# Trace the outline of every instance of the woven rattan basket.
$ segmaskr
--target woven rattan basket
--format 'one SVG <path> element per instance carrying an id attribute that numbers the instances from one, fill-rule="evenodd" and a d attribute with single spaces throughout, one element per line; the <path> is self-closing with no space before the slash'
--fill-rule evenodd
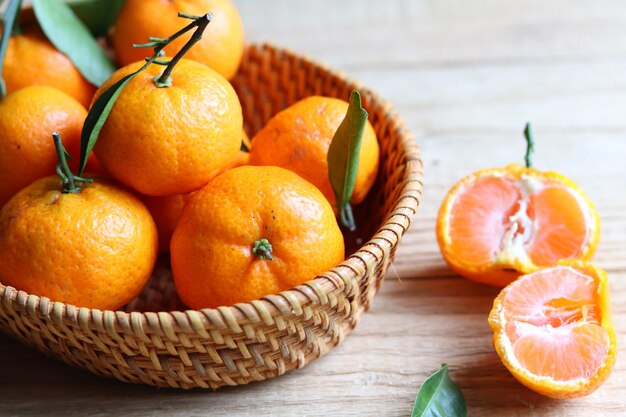
<path id="1" fill-rule="evenodd" d="M 381 166 L 376 184 L 366 202 L 356 208 L 357 234 L 346 235 L 347 253 L 353 253 L 341 264 L 300 287 L 245 304 L 195 311 L 186 310 L 176 296 L 167 259 L 161 259 L 147 288 L 122 311 L 104 311 L 75 307 L 0 285 L 0 327 L 23 342 L 70 364 L 127 382 L 179 388 L 217 388 L 224 385 L 238 385 L 274 377 L 303 366 L 326 353 L 341 341 L 356 325 L 378 289 L 402 236 L 406 231 L 418 206 L 422 184 L 420 155 L 414 139 L 388 104 L 367 89 L 324 67 L 286 51 L 268 45 L 248 47 L 240 70 L 233 83 L 241 99 L 248 133 L 252 135 L 264 125 L 273 114 L 302 98 L 312 95 L 323 95 L 347 99 L 352 89 L 359 89 L 381 146 Z"/>

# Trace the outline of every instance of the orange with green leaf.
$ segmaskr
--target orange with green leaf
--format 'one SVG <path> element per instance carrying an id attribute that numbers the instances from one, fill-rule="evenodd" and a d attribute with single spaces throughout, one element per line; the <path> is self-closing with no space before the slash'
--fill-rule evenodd
<path id="1" fill-rule="evenodd" d="M 335 188 L 330 179 L 334 177 L 329 171 L 329 149 L 334 137 L 346 115 L 348 103 L 342 100 L 326 97 L 313 96 L 303 99 L 275 115 L 253 138 L 250 153 L 250 164 L 279 166 L 293 171 L 317 186 L 342 216 L 350 216 L 338 207 Z M 364 200 L 375 181 L 379 164 L 379 148 L 376 135 L 370 123 L 366 122 L 361 133 L 362 138 L 356 153 L 356 175 L 354 188 L 349 203 L 358 204 Z M 338 166 L 338 161 L 334 161 L 331 166 Z M 345 207 L 346 202 L 340 202 L 341 206 Z"/>
<path id="2" fill-rule="evenodd" d="M 169 38 L 156 40 L 140 46 L 156 48 L 155 54 L 148 61 L 131 64 L 119 70 L 101 86 L 85 126 L 81 162 L 94 146 L 98 159 L 110 174 L 124 184 L 146 195 L 159 196 L 182 194 L 197 190 L 236 159 L 241 146 L 242 112 L 238 97 L 229 82 L 219 74 L 202 64 L 182 58 L 200 38 L 211 20 L 211 14 L 201 16 L 184 16 L 193 20 L 187 27 Z M 172 60 L 157 57 L 165 47 L 191 29 L 196 29 L 190 40 Z"/>

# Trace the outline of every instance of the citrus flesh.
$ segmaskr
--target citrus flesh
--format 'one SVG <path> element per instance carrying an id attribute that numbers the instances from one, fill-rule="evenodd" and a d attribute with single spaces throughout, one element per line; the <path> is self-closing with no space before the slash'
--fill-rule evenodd
<path id="1" fill-rule="evenodd" d="M 599 219 L 593 206 L 574 182 L 561 175 L 513 165 L 505 168 L 480 171 L 461 180 L 448 194 L 440 212 L 437 226 L 438 238 L 444 257 L 451 267 L 462 275 L 480 282 L 504 286 L 521 274 L 556 264 L 560 259 L 590 259 L 595 251 L 599 237 Z"/>
<path id="2" fill-rule="evenodd" d="M 603 271 L 585 262 L 570 261 L 523 276 L 505 288 L 496 299 L 488 321 L 494 333 L 494 344 L 498 353 L 507 367 L 520 382 L 539 393 L 556 398 L 567 398 L 586 395 L 597 389 L 608 376 L 615 360 L 616 342 L 611 320 L 606 275 Z"/>

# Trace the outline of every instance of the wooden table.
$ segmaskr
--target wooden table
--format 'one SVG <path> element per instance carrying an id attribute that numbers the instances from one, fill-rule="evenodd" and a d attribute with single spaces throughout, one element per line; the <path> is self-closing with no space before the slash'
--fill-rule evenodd
<path id="1" fill-rule="evenodd" d="M 418 138 L 425 165 L 425 190 L 422 205 L 372 308 L 351 336 L 324 358 L 277 379 L 236 388 L 189 392 L 130 385 L 103 379 L 65 365 L 26 348 L 6 336 L 0 336 L 0 415 L 207 415 L 408 416 L 415 396 L 424 379 L 444 361 L 450 365 L 451 375 L 465 393 L 470 416 L 626 416 L 626 4 L 622 1 L 544 0 L 396 0 L 383 2 L 368 0 L 238 0 L 250 41 L 270 41 L 310 55 L 363 81 L 393 103 Z M 487 316 L 497 290 L 460 279 L 445 266 L 436 244 L 434 231 L 436 212 L 445 192 L 458 178 L 477 169 L 522 161 L 524 146 L 521 131 L 526 120 L 534 122 L 537 144 L 536 167 L 563 172 L 578 182 L 596 204 L 602 220 L 602 239 L 595 261 L 609 272 L 615 322 L 620 349 L 614 373 L 603 387 L 587 398 L 567 401 L 550 401 L 524 388 L 507 372 L 492 348 Z"/>

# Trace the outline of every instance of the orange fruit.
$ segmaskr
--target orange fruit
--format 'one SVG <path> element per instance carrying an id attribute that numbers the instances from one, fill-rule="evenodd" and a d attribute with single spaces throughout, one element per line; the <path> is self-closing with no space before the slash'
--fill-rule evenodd
<path id="1" fill-rule="evenodd" d="M 331 206 L 317 188 L 290 171 L 277 167 L 263 167 L 245 166 L 233 169 L 221 174 L 193 195 L 184 210 L 174 234 L 171 245 L 172 269 L 177 291 L 184 303 L 195 309 L 220 306 L 249 301 L 288 289 L 312 279 L 344 260 L 344 242 Z"/>
<path id="2" fill-rule="evenodd" d="M 496 299 L 489 317 L 489 323 L 494 333 L 494 344 L 498 354 L 508 369 L 522 384 L 539 393 L 554 398 L 569 398 L 587 395 L 597 389 L 608 377 L 614 365 L 616 356 L 616 337 L 611 320 L 608 283 L 605 272 L 589 263 L 580 261 L 564 261 L 557 266 L 540 270 L 521 277 L 502 290 Z"/>
<path id="3" fill-rule="evenodd" d="M 158 232 L 158 244 L 160 253 L 165 253 L 170 251 L 170 242 L 175 229 L 186 203 L 190 198 L 192 194 L 187 194 L 180 194 L 169 196 L 149 196 L 141 195 L 140 197 L 150 212 L 156 224 Z"/>
<path id="4" fill-rule="evenodd" d="M 522 274 L 555 264 L 562 259 L 589 260 L 594 254 L 598 244 L 600 232 L 600 221 L 594 206 L 574 182 L 561 174 L 541 171 L 513 164 L 503 168 L 481 170 L 461 179 L 447 194 L 440 209 L 437 221 L 437 236 L 439 245 L 444 258 L 451 268 L 461 275 L 479 282 L 499 286 L 504 286 Z"/>
<path id="5" fill-rule="evenodd" d="M 235 159 L 241 146 L 242 112 L 238 97 L 229 82 L 217 73 L 206 66 L 188 59 L 181 59 L 172 73 L 172 87 L 157 88 L 152 79 L 163 72 L 163 67 L 152 65 L 132 79 L 121 93 L 101 131 L 94 150 L 99 161 L 109 173 L 119 181 L 143 194 L 157 196 L 183 194 L 199 189 Z M 144 63 L 138 62 L 118 70 L 97 90 L 96 97 L 124 76 L 139 69 Z"/>
<path id="6" fill-rule="evenodd" d="M 194 60 L 212 68 L 226 78 L 231 79 L 235 74 L 240 64 L 244 48 L 244 32 L 242 20 L 234 4 L 229 0 L 190 0 L 174 1 L 152 0 L 127 0 L 116 20 L 112 37 L 112 45 L 121 66 L 145 59 L 146 50 L 135 48 L 131 45 L 147 42 L 149 37 L 167 38 L 187 25 L 190 21 L 177 17 L 178 12 L 201 16 L 208 12 L 212 13 L 213 17 L 204 34 L 203 38 L 186 54 L 186 58 Z M 170 56 L 174 56 L 192 36 L 188 32 L 167 46 L 164 51 Z"/>
<path id="7" fill-rule="evenodd" d="M 8 94 L 28 86 L 37 85 L 44 85 L 57 88 L 73 97 L 86 107 L 88 107 L 96 88 L 83 77 L 67 56 L 56 49 L 39 29 L 29 28 L 29 30 L 19 35 L 11 36 L 8 43 L 2 74 L 5 81 Z"/>
<path id="8" fill-rule="evenodd" d="M 39 179 L 15 195 L 0 211 L 0 282 L 26 292 L 82 307 L 102 309 L 117 309 L 138 295 L 149 278 L 157 257 L 157 232 L 155 224 L 146 208 L 134 195 L 118 186 L 100 181 L 85 186 L 77 194 L 63 193 L 62 181 L 56 175 Z"/>
<path id="9" fill-rule="evenodd" d="M 51 134 L 55 130 L 61 133 L 69 152 L 74 158 L 71 166 L 76 170 L 80 151 L 80 135 L 87 112 L 79 102 L 62 91 L 46 86 L 32 86 L 17 91 L 9 95 L 0 104 L 0 206 L 7 202 L 14 194 L 37 179 L 47 176 L 54 172 L 57 162 L 54 145 Z M 97 162 L 92 159 L 88 168 L 90 171 L 97 166 Z"/>
<path id="10" fill-rule="evenodd" d="M 192 193 L 167 196 L 147 196 L 143 195 L 140 197 L 150 212 L 157 226 L 159 237 L 159 252 L 164 253 L 170 251 L 170 241 L 179 219 L 183 211 L 185 205 L 190 198 Z M 249 158 L 249 154 L 243 151 L 239 151 L 236 158 L 226 167 L 224 171 L 240 166 L 246 165 Z M 249 141 L 244 131 L 242 140 L 249 148 Z"/>
<path id="11" fill-rule="evenodd" d="M 313 96 L 302 100 L 275 115 L 253 138 L 250 153 L 250 165 L 271 165 L 286 168 L 298 174 L 319 188 L 334 207 L 336 200 L 328 175 L 327 153 L 334 134 L 346 115 L 348 103 L 342 100 L 327 97 Z M 367 122 L 361 145 L 359 168 L 351 201 L 354 205 L 362 202 L 373 185 L 377 175 L 379 163 L 379 147 L 376 136 L 371 124 Z"/>

